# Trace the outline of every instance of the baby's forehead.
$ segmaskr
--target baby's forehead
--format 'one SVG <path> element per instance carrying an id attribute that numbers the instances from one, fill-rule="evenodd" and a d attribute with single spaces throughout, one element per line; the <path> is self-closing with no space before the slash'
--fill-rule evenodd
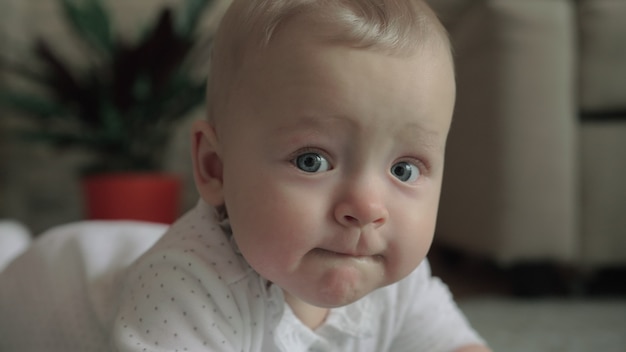
<path id="1" fill-rule="evenodd" d="M 445 31 L 433 13 L 423 1 L 413 0 L 356 0 L 334 1 L 286 0 L 263 1 L 235 0 L 223 19 L 215 39 L 209 79 L 208 104 L 211 116 L 218 116 L 235 88 L 249 79 L 249 75 L 243 75 L 240 70 L 262 52 L 274 50 L 282 37 L 290 36 L 297 41 L 318 41 L 322 43 L 407 56 L 423 50 L 428 50 L 434 45 L 445 49 L 445 53 L 452 61 L 449 43 Z M 281 50 L 278 54 L 289 57 L 289 50 Z M 326 46 L 320 45 L 315 50 L 322 50 Z"/>

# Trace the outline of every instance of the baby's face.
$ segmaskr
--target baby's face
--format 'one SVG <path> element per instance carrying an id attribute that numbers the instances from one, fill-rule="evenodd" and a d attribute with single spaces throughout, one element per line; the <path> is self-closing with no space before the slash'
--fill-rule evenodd
<path id="1" fill-rule="evenodd" d="M 268 50 L 249 60 L 241 71 L 242 83 L 235 94 L 231 115 L 220 121 L 218 127 L 224 174 L 223 192 L 235 239 L 244 257 L 258 273 L 280 287 L 291 297 L 319 307 L 335 307 L 351 303 L 378 288 L 398 281 L 414 270 L 425 257 L 433 238 L 444 162 L 444 147 L 453 109 L 454 81 L 450 60 L 444 49 L 430 48 L 410 57 L 394 56 L 379 52 L 322 43 L 305 34 L 290 32 L 276 39 Z"/>

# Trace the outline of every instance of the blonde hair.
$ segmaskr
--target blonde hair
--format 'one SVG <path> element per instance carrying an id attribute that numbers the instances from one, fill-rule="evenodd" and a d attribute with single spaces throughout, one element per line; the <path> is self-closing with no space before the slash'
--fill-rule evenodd
<path id="1" fill-rule="evenodd" d="M 223 113 L 228 104 L 237 80 L 237 72 L 248 55 L 271 45 L 272 39 L 294 18 L 302 16 L 325 28 L 331 28 L 333 33 L 327 40 L 352 47 L 385 51 L 401 54 L 410 54 L 427 43 L 440 43 L 450 48 L 447 33 L 429 6 L 422 0 L 233 0 L 218 28 L 213 47 L 207 91 L 207 100 L 209 111 L 209 120 L 214 122 L 216 117 Z"/>

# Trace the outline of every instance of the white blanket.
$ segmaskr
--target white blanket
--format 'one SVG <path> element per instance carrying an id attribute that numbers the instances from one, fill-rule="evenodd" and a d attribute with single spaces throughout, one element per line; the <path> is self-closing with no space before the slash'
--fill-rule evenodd
<path id="1" fill-rule="evenodd" d="M 52 229 L 38 237 L 17 257 L 0 272 L 0 351 L 63 351 L 100 352 L 108 339 L 105 327 L 111 325 L 109 321 L 115 313 L 118 287 L 128 265 L 156 242 L 166 230 L 167 226 L 159 224 L 123 221 L 87 221 L 60 226 Z M 82 345 L 77 342 L 75 348 L 58 349 L 54 341 L 88 341 Z M 12 241 L 11 248 L 16 248 L 16 241 Z M 5 227 L 0 237 L 4 237 L 4 230 L 14 227 Z M 12 250 L 10 256 L 15 256 L 17 250 Z"/>
<path id="2" fill-rule="evenodd" d="M 31 241 L 31 235 L 25 226 L 17 222 L 8 220 L 0 220 L 0 272 L 15 258 L 27 249 Z"/>

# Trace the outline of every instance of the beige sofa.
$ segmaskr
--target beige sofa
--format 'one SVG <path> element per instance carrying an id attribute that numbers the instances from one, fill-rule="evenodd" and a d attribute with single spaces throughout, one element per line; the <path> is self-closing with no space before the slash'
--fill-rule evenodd
<path id="1" fill-rule="evenodd" d="M 447 166 L 439 218 L 437 240 L 449 246 L 491 258 L 504 265 L 541 261 L 550 261 L 586 269 L 626 264 L 626 0 L 489 0 L 485 1 L 435 0 L 431 2 L 448 28 L 456 51 L 458 86 L 458 100 L 447 153 Z"/>

